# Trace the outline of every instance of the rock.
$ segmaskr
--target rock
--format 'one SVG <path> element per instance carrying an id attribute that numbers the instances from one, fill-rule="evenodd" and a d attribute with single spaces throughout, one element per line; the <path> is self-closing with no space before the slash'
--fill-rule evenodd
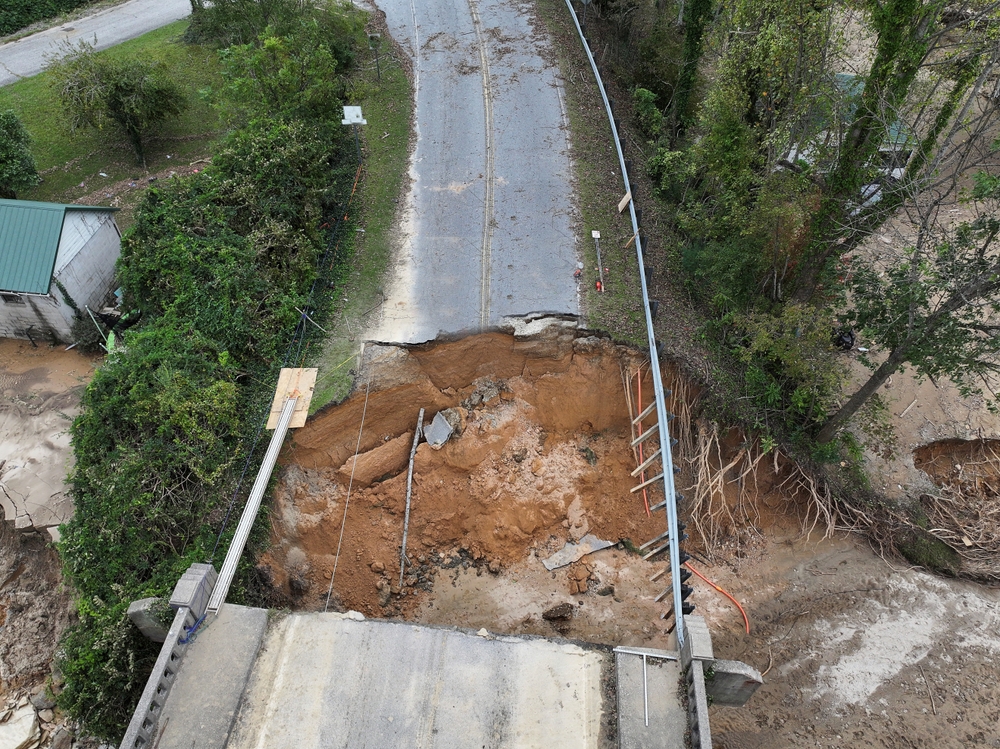
<path id="1" fill-rule="evenodd" d="M 575 569 L 570 571 L 569 576 L 569 586 L 571 594 L 579 594 L 586 593 L 588 589 L 588 582 L 590 575 L 590 570 L 584 565 L 580 565 Z"/>
<path id="2" fill-rule="evenodd" d="M 382 574 L 385 570 L 385 565 L 378 561 L 373 561 L 370 566 L 371 570 L 377 574 Z"/>
<path id="3" fill-rule="evenodd" d="M 498 560 L 491 560 L 488 565 L 488 569 L 490 573 L 496 575 L 501 571 L 501 566 Z"/>
<path id="4" fill-rule="evenodd" d="M 55 701 L 45 688 L 45 686 L 41 684 L 39 691 L 32 695 L 29 702 L 34 706 L 36 710 L 43 710 L 55 708 Z"/>
<path id="5" fill-rule="evenodd" d="M 366 487 L 383 476 L 397 474 L 407 467 L 413 438 L 412 434 L 405 433 L 373 449 L 358 455 L 356 460 L 352 455 L 337 472 L 348 480 L 353 475 L 353 481 L 356 486 Z"/>
<path id="6" fill-rule="evenodd" d="M 52 723 L 54 719 L 54 714 L 53 710 L 49 709 L 43 709 L 38 712 L 38 718 L 45 723 Z"/>
<path id="7" fill-rule="evenodd" d="M 596 591 L 597 595 L 602 596 L 606 596 L 615 594 L 615 589 L 613 585 L 605 585 Z"/>
<path id="8" fill-rule="evenodd" d="M 440 449 L 450 438 L 454 432 L 454 428 L 449 422 L 442 412 L 438 412 L 434 417 L 430 426 L 424 429 L 424 437 L 428 444 L 434 449 Z"/>
<path id="9" fill-rule="evenodd" d="M 27 749 L 36 745 L 40 737 L 40 728 L 37 721 L 34 708 L 29 704 L 14 711 L 6 723 L 0 724 L 0 749 Z"/>
<path id="10" fill-rule="evenodd" d="M 52 749 L 69 749 L 73 744 L 73 736 L 65 726 L 60 726 L 52 736 Z"/>
<path id="11" fill-rule="evenodd" d="M 448 423 L 453 428 L 455 436 L 459 436 L 465 431 L 467 411 L 463 408 L 459 407 L 457 408 L 450 408 L 440 412 L 444 417 Z"/>
<path id="12" fill-rule="evenodd" d="M 51 749 L 70 749 L 72 744 L 73 738 L 71 732 L 64 727 L 59 727 L 53 734 L 51 745 Z"/>
<path id="13" fill-rule="evenodd" d="M 378 596 L 379 605 L 384 608 L 389 605 L 391 598 L 391 593 L 390 588 L 387 584 L 383 587 L 380 586 Z"/>
<path id="14" fill-rule="evenodd" d="M 160 619 L 159 610 L 166 607 L 166 603 L 160 598 L 153 597 L 133 601 L 129 606 L 127 614 L 129 618 L 140 630 L 145 636 L 153 642 L 160 643 L 164 642 L 168 633 L 168 628 Z"/>
<path id="15" fill-rule="evenodd" d="M 566 621 L 572 618 L 574 611 L 574 607 L 572 603 L 560 603 L 543 612 L 542 617 L 548 621 Z"/>

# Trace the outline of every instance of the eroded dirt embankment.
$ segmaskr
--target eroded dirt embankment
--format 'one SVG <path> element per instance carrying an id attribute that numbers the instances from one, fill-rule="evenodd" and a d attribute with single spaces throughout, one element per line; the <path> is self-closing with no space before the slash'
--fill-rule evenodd
<path id="1" fill-rule="evenodd" d="M 375 616 L 411 614 L 442 569 L 472 569 L 493 574 L 532 562 L 521 578 L 543 570 L 539 560 L 589 533 L 629 548 L 659 536 L 665 529 L 664 513 L 645 511 L 663 500 L 659 489 L 631 492 L 639 480 L 631 475 L 641 458 L 631 445 L 630 412 L 648 404 L 652 389 L 645 353 L 558 324 L 536 339 L 492 332 L 452 342 L 404 348 L 378 347 L 368 350 L 366 378 L 351 398 L 312 417 L 283 455 L 284 466 L 273 504 L 271 548 L 261 560 L 261 570 L 284 600 L 299 609 L 323 608 L 332 584 L 334 603 Z M 678 487 L 686 496 L 681 508 L 690 528 L 690 551 L 704 550 L 706 538 L 716 550 L 754 556 L 762 546 L 761 528 L 778 517 L 798 525 L 808 517 L 809 501 L 793 465 L 777 455 L 765 455 L 735 430 L 724 431 L 691 418 L 692 388 L 669 367 L 663 369 L 677 445 Z M 663 560 L 646 563 L 624 552 L 602 571 L 596 556 L 551 575 L 563 592 L 610 591 L 620 582 L 643 601 L 644 616 L 656 621 L 670 606 L 654 600 L 665 584 L 651 579 Z M 429 421 L 441 409 L 456 409 L 458 430 L 439 451 L 422 441 L 416 451 L 407 552 L 410 562 L 402 586 L 398 585 L 409 454 L 420 407 Z M 605 641 L 618 635 L 596 626 L 585 634 Z M 523 631 L 521 622 L 502 616 L 506 630 Z M 642 445 L 646 457 L 658 444 L 652 438 Z M 665 638 L 670 620 L 654 631 Z M 625 578 L 647 581 L 634 587 Z"/>
<path id="2" fill-rule="evenodd" d="M 629 415 L 622 374 L 636 369 L 642 356 L 598 337 L 579 337 L 570 331 L 541 340 L 518 340 L 507 334 L 492 333 L 434 346 L 378 349 L 369 363 L 373 376 L 366 406 L 366 382 L 351 399 L 316 416 L 295 434 L 275 496 L 272 547 L 263 562 L 270 567 L 275 585 L 303 609 L 323 605 L 336 562 L 334 589 L 344 605 L 374 615 L 390 614 L 399 603 L 398 574 L 409 454 L 419 409 L 424 408 L 428 422 L 439 409 L 455 408 L 462 419 L 456 434 L 439 451 L 422 441 L 416 452 L 408 549 L 412 563 L 401 595 L 429 587 L 438 567 L 464 563 L 495 572 L 525 558 L 531 548 L 558 547 L 589 532 L 611 541 L 627 538 L 640 542 L 659 533 L 663 516 L 647 517 L 641 494 L 630 494 L 635 459 L 629 444 Z M 352 492 L 339 561 L 336 556 L 349 487 Z M 354 459 L 363 413 L 364 423 L 356 466 Z"/>

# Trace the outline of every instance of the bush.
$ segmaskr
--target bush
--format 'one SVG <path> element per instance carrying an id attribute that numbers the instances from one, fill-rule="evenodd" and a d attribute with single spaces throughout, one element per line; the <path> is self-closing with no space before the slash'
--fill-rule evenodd
<path id="1" fill-rule="evenodd" d="M 193 42 L 214 44 L 223 49 L 236 45 L 255 44 L 261 36 L 276 37 L 298 36 L 304 22 L 314 26 L 318 35 L 326 39 L 336 60 L 343 69 L 349 68 L 354 62 L 358 42 L 357 33 L 363 26 L 357 27 L 359 16 L 347 0 L 211 0 L 192 0 L 192 15 L 186 38 Z"/>
<path id="2" fill-rule="evenodd" d="M 30 150 L 31 137 L 14 111 L 0 111 L 0 198 L 16 199 L 17 193 L 35 186 L 41 181 L 37 172 L 34 158 Z"/>
<path id="3" fill-rule="evenodd" d="M 164 182 L 147 191 L 123 240 L 118 270 L 127 309 L 143 309 L 143 321 L 123 334 L 123 348 L 109 355 L 86 390 L 72 432 L 76 461 L 71 480 L 76 513 L 64 528 L 60 548 L 67 575 L 77 589 L 80 620 L 63 639 L 61 667 L 68 681 L 58 703 L 93 734 L 112 739 L 122 733 L 149 671 L 154 651 L 125 617 L 128 601 L 166 594 L 191 562 L 210 561 L 229 499 L 234 496 L 243 462 L 261 457 L 250 455 L 257 418 L 267 409 L 284 351 L 300 317 L 296 309 L 311 303 L 321 321 L 330 295 L 310 296 L 320 273 L 323 288 L 337 267 L 317 268 L 329 241 L 320 228 L 334 223 L 335 205 L 349 194 L 354 166 L 353 144 L 330 108 L 300 106 L 300 86 L 278 89 L 276 102 L 285 112 L 280 118 L 258 118 L 250 104 L 238 101 L 247 122 L 218 142 L 212 163 L 201 173 Z M 287 57 L 265 55 L 253 63 L 262 76 L 279 76 L 275 69 L 310 44 L 282 41 Z M 229 595 L 239 600 L 250 583 L 245 576 Z M 339 60 L 329 57 L 330 69 L 340 69 Z"/>
<path id="4" fill-rule="evenodd" d="M 646 135 L 654 139 L 659 137 L 662 129 L 663 115 L 656 103 L 657 98 L 655 94 L 647 89 L 637 87 L 633 92 L 633 97 L 636 114 L 640 128 Z"/>

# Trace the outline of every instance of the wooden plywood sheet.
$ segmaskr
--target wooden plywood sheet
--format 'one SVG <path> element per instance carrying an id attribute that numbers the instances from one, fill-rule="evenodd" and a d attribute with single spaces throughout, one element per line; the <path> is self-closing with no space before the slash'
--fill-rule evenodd
<path id="1" fill-rule="evenodd" d="M 266 429 L 272 430 L 276 428 L 282 408 L 286 400 L 291 397 L 298 398 L 289 427 L 294 428 L 299 428 L 305 425 L 317 378 L 318 368 L 285 368 L 281 370 Z"/>

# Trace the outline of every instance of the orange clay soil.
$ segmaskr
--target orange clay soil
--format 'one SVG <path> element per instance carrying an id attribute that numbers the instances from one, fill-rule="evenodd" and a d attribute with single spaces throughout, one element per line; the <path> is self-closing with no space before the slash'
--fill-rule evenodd
<path id="1" fill-rule="evenodd" d="M 635 371 L 641 354 L 595 337 L 577 338 L 565 332 L 540 340 L 523 341 L 496 332 L 449 343 L 408 349 L 380 348 L 374 352 L 373 379 L 365 411 L 366 381 L 350 399 L 319 414 L 295 434 L 274 497 L 271 550 L 261 559 L 276 587 L 300 609 L 323 608 L 335 563 L 334 598 L 342 606 L 380 617 L 412 610 L 440 567 L 471 566 L 495 572 L 523 560 L 533 548 L 543 557 L 587 533 L 615 542 L 627 538 L 639 544 L 665 530 L 663 513 L 646 516 L 642 494 L 630 494 L 635 458 L 629 444 L 629 416 L 621 372 Z M 419 408 L 424 407 L 427 424 L 438 410 L 455 407 L 462 420 L 457 432 L 439 451 L 422 441 L 416 451 L 407 552 L 411 563 L 401 592 L 398 586 L 408 460 Z M 349 487 L 350 501 L 339 560 L 336 556 Z M 363 411 L 365 418 L 356 467 L 353 460 Z M 649 492 L 651 504 L 663 499 L 659 492 Z M 643 393 L 652 392 L 647 376 Z"/>

